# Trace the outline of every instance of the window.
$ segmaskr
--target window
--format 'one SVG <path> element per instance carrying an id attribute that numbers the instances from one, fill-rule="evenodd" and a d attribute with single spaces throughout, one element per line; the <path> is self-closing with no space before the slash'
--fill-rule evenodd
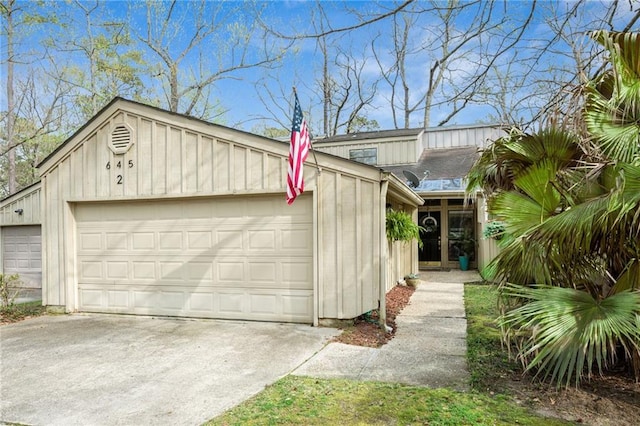
<path id="1" fill-rule="evenodd" d="M 367 148 L 363 149 L 353 149 L 349 150 L 349 159 L 366 164 L 373 165 L 377 165 L 377 148 Z"/>

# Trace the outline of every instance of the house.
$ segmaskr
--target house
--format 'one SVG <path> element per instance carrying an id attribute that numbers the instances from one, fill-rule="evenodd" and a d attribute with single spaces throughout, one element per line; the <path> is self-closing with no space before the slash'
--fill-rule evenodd
<path id="1" fill-rule="evenodd" d="M 0 201 L 0 274 L 10 276 L 18 273 L 22 288 L 19 295 L 37 299 L 41 298 L 42 267 L 41 244 L 41 184 L 38 182 Z"/>
<path id="2" fill-rule="evenodd" d="M 114 99 L 39 165 L 41 181 L 38 185 L 42 227 L 42 304 L 68 312 L 90 312 L 312 323 L 353 318 L 384 305 L 384 295 L 396 281 L 390 280 L 388 246 L 385 234 L 385 211 L 388 203 L 415 213 L 423 200 L 398 177 L 379 168 L 327 154 L 310 155 L 304 169 L 305 191 L 291 206 L 285 200 L 289 144 L 119 98 Z M 394 249 L 394 264 L 403 264 L 408 272 L 418 269 L 414 246 L 407 245 Z M 18 203 L 10 200 L 4 202 L 1 226 L 3 243 L 11 235 Z M 24 223 L 37 224 L 35 219 Z"/>
<path id="3" fill-rule="evenodd" d="M 478 195 L 465 199 L 465 185 L 464 178 L 477 158 L 480 150 L 502 135 L 503 129 L 496 125 L 474 125 L 431 128 L 415 128 L 357 133 L 316 139 L 313 143 L 316 150 L 383 168 L 408 184 L 424 199 L 424 204 L 418 209 L 415 219 L 424 229 L 422 236 L 423 247 L 416 252 L 420 269 L 441 268 L 460 268 L 459 255 L 464 241 L 470 241 L 476 247 L 471 254 L 471 268 L 482 268 L 498 253 L 495 241 L 482 239 L 482 228 L 488 220 L 484 199 Z"/>

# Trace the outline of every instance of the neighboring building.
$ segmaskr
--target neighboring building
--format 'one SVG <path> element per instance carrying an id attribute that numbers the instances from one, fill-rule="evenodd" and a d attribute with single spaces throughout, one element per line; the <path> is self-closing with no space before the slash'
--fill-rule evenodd
<path id="1" fill-rule="evenodd" d="M 7 275 L 19 274 L 22 289 L 18 297 L 24 296 L 37 299 L 41 298 L 42 268 L 41 245 L 41 186 L 38 182 L 0 201 L 0 273 Z"/>
<path id="2" fill-rule="evenodd" d="M 385 206 L 394 205 L 416 214 L 422 199 L 400 179 L 375 167 L 321 153 L 310 155 L 305 165 L 305 192 L 290 206 L 284 201 L 289 149 L 288 144 L 122 99 L 116 98 L 39 165 L 41 183 L 1 202 L 0 228 L 5 268 L 11 261 L 16 232 L 42 224 L 42 304 L 71 311 L 318 323 L 328 320 L 353 318 L 384 305 L 384 294 L 393 286 L 397 267 L 408 273 L 418 268 L 414 247 L 394 245 L 391 260 L 385 234 Z"/>
<path id="3" fill-rule="evenodd" d="M 477 158 L 480 150 L 502 135 L 502 127 L 494 125 L 475 125 L 432 128 L 428 129 L 417 128 L 357 133 L 313 140 L 316 151 L 329 153 L 380 167 L 391 172 L 411 186 L 425 200 L 424 205 L 419 208 L 415 220 L 427 230 L 422 234 L 423 249 L 416 249 L 420 268 L 459 268 L 458 254 L 463 237 L 471 237 L 475 243 L 476 248 L 471 258 L 471 267 L 483 267 L 496 255 L 497 249 L 493 240 L 482 240 L 482 228 L 487 219 L 484 201 L 480 196 L 465 200 L 465 183 L 464 178 Z"/>

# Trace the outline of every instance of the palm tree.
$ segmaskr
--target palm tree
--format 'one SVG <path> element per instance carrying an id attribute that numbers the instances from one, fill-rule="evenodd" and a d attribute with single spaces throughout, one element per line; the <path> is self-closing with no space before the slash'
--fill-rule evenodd
<path id="1" fill-rule="evenodd" d="M 487 196 L 489 211 L 504 221 L 507 237 L 500 241 L 502 251 L 487 268 L 485 275 L 500 283 L 505 298 L 518 301 L 517 307 L 506 311 L 501 321 L 507 339 L 518 340 L 518 355 L 528 369 L 534 369 L 542 376 L 568 385 L 574 377 L 576 385 L 597 366 L 600 372 L 621 357 L 640 379 L 640 34 L 597 31 L 591 36 L 607 50 L 611 67 L 585 84 L 586 99 L 583 112 L 584 128 L 567 129 L 546 129 L 533 134 L 514 131 L 483 153 L 470 172 L 468 191 L 480 187 Z"/>

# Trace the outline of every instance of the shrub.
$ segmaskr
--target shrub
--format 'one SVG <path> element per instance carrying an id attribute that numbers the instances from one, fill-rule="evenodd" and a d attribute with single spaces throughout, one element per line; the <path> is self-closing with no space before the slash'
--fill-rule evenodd
<path id="1" fill-rule="evenodd" d="M 19 287 L 21 283 L 17 274 L 12 275 L 0 274 L 0 299 L 1 307 L 4 308 L 13 305 L 15 299 L 18 295 L 20 291 Z"/>

